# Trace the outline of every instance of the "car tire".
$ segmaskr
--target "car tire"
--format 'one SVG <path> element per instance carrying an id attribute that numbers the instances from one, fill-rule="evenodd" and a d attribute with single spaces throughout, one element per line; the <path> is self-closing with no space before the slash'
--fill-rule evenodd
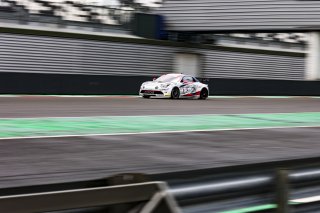
<path id="1" fill-rule="evenodd" d="M 174 87 L 171 92 L 171 99 L 179 99 L 180 97 L 180 92 L 179 88 L 175 87 Z"/>
<path id="2" fill-rule="evenodd" d="M 147 95 L 142 95 L 144 96 L 142 97 L 147 99 L 151 97 Z"/>
<path id="3" fill-rule="evenodd" d="M 199 99 L 203 100 L 207 99 L 209 94 L 208 95 L 208 90 L 204 88 L 204 89 L 201 90 Z"/>

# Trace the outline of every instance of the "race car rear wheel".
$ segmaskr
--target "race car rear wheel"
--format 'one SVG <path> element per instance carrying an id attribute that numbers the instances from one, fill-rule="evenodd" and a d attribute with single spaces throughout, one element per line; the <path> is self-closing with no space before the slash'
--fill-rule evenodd
<path id="1" fill-rule="evenodd" d="M 199 99 L 200 99 L 204 100 L 208 98 L 208 90 L 204 88 L 204 89 L 201 90 Z"/>
<path id="2" fill-rule="evenodd" d="M 151 97 L 147 95 L 143 95 L 143 98 L 149 98 Z"/>
<path id="3" fill-rule="evenodd" d="M 179 99 L 180 95 L 180 91 L 179 88 L 176 87 L 172 89 L 171 94 L 171 98 L 174 99 Z"/>

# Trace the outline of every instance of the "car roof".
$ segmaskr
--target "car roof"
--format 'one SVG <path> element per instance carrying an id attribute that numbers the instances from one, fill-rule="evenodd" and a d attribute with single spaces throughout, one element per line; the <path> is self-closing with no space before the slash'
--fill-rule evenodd
<path id="1" fill-rule="evenodd" d="M 178 73 L 169 73 L 167 74 L 163 74 L 165 75 L 169 75 L 175 77 L 182 77 L 186 76 L 186 75 Z"/>
<path id="2" fill-rule="evenodd" d="M 167 75 L 180 76 L 184 74 L 181 73 L 167 73 L 169 74 L 164 74 Z"/>

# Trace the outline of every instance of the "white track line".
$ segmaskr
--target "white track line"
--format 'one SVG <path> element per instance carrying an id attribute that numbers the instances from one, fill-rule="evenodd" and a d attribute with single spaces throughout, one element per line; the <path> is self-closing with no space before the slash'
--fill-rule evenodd
<path id="1" fill-rule="evenodd" d="M 230 131 L 237 131 L 250 130 L 271 129 L 279 129 L 300 128 L 315 128 L 320 127 L 320 125 L 317 125 L 313 126 L 288 126 L 268 127 L 247 128 L 238 128 L 234 129 L 230 128 L 220 129 L 213 129 L 193 130 L 187 130 L 167 131 L 147 132 L 135 132 L 131 133 L 127 132 L 121 133 L 116 133 L 96 134 L 84 134 L 66 135 L 62 135 L 42 136 L 34 136 L 18 137 L 14 137 L 0 138 L 0 140 L 5 140 L 26 139 L 33 139 L 50 138 L 54 138 L 75 137 L 80 137 L 101 136 L 114 136 L 129 135 L 150 134 L 167 134 L 176 133 L 197 132 L 209 132 Z"/>

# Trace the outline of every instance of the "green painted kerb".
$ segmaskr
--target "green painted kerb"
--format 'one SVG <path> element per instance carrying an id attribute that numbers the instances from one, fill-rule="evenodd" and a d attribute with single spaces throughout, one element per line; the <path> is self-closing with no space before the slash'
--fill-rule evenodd
<path id="1" fill-rule="evenodd" d="M 0 119 L 0 138 L 19 137 L 50 136 L 76 135 L 99 134 L 137 133 L 171 131 L 213 130 L 255 128 L 286 127 L 309 126 L 320 126 L 320 112 L 312 113 L 294 113 L 272 114 L 241 114 L 219 115 L 198 115 L 186 116 L 182 115 L 166 116 L 108 116 L 92 117 L 62 118 L 34 118 Z"/>
<path id="2" fill-rule="evenodd" d="M 278 206 L 274 204 L 265 204 L 267 205 L 262 205 L 256 206 L 245 208 L 233 210 L 225 211 L 219 213 L 246 213 L 262 211 L 274 209 Z"/>
<path id="3" fill-rule="evenodd" d="M 223 211 L 218 213 L 248 213 L 264 211 L 269 210 L 275 209 L 277 208 L 277 204 L 263 204 L 265 205 L 260 205 L 248 207 L 242 208 L 231 210 Z M 292 205 L 299 205 L 304 203 L 292 202 L 290 200 L 289 204 Z"/>

